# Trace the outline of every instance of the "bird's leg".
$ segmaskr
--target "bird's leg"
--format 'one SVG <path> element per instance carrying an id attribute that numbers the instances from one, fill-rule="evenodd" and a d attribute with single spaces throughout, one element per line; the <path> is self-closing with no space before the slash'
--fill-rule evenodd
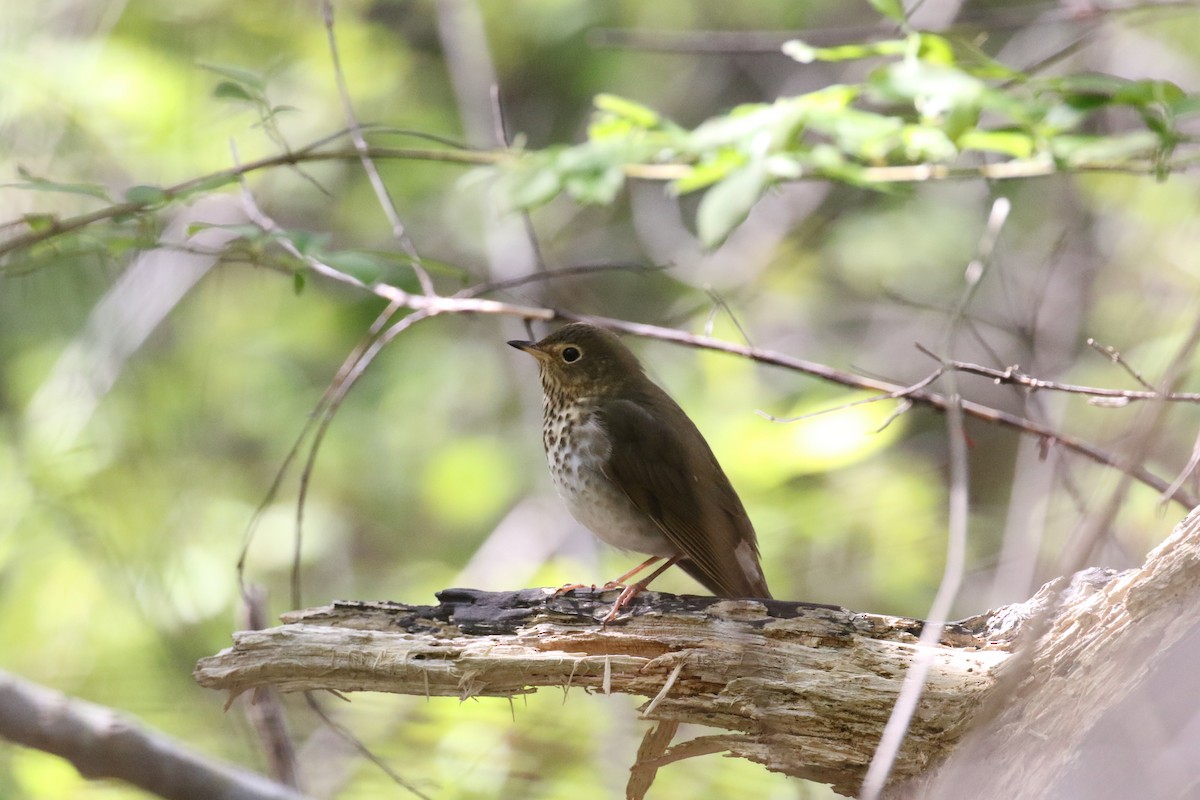
<path id="1" fill-rule="evenodd" d="M 659 556 L 653 556 L 619 577 L 603 585 L 602 589 L 606 590 L 626 587 L 625 581 L 661 559 Z M 597 587 L 593 584 L 572 583 L 563 585 L 555 590 L 551 597 L 556 597 L 575 590 L 589 588 L 594 591 Z"/>
<path id="2" fill-rule="evenodd" d="M 603 589 L 626 588 L 626 581 L 638 573 L 660 560 L 662 557 L 656 556 L 652 556 L 634 568 L 615 579 L 604 584 Z"/>
<path id="3" fill-rule="evenodd" d="M 555 590 L 550 597 L 556 597 L 578 589 L 589 589 L 594 591 L 597 587 L 593 584 L 571 583 L 560 586 Z"/>
<path id="4" fill-rule="evenodd" d="M 618 597 L 612 608 L 602 621 L 603 626 L 615 620 L 620 611 L 638 594 L 646 588 L 648 584 L 677 562 L 683 556 L 674 556 L 669 559 L 646 578 L 626 587 Z M 658 560 L 658 556 L 647 561 L 631 572 L 622 577 L 626 578 Z"/>

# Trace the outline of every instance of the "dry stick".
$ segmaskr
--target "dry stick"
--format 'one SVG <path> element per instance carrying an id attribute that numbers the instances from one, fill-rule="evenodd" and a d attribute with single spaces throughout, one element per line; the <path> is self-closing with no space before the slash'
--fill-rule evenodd
<path id="1" fill-rule="evenodd" d="M 1113 347 L 1100 343 L 1093 338 L 1087 338 L 1086 344 L 1109 359 L 1112 363 L 1121 367 L 1136 381 L 1148 390 L 1156 391 L 1155 387 L 1151 384 L 1130 364 L 1125 359 L 1120 352 Z"/>
<path id="2" fill-rule="evenodd" d="M 243 704 L 243 711 L 261 742 L 270 773 L 274 779 L 283 785 L 298 789 L 300 788 L 295 746 L 287 725 L 286 716 L 279 691 L 273 686 L 256 687 Z M 243 630 L 262 630 L 268 627 L 265 608 L 266 592 L 262 587 L 250 587 L 249 600 L 244 607 L 245 616 Z"/>
<path id="3" fill-rule="evenodd" d="M 1194 441 L 1192 452 L 1188 462 L 1167 490 L 1160 495 L 1159 504 L 1160 510 L 1164 510 L 1166 505 L 1170 500 L 1171 495 L 1182 486 L 1185 481 L 1194 473 L 1200 461 L 1200 433 Z"/>
<path id="4" fill-rule="evenodd" d="M 1019 365 L 1013 365 L 1001 370 L 980 365 L 941 357 L 922 345 L 916 344 L 917 350 L 935 359 L 946 368 L 957 371 L 989 378 L 998 384 L 1007 384 L 1025 387 L 1032 391 L 1044 390 L 1086 395 L 1090 397 L 1129 401 L 1151 400 L 1196 403 L 1200 402 L 1200 393 L 1184 392 L 1163 393 L 1152 388 L 1148 391 L 1109 389 L 1062 383 L 1036 378 L 1021 371 Z"/>
<path id="5" fill-rule="evenodd" d="M 867 770 L 860 793 L 861 800 L 878 800 L 900 750 L 919 701 L 950 610 L 961 586 L 965 569 L 969 511 L 969 482 L 967 440 L 956 373 L 950 371 L 945 374 L 949 396 L 947 408 L 947 427 L 949 439 L 950 488 L 946 561 L 942 578 L 921 632 L 913 659 L 906 673 L 893 708 Z M 1000 197 L 994 201 L 974 259 L 968 264 L 965 275 L 967 285 L 947 327 L 944 348 L 950 350 L 965 318 L 966 312 L 989 268 L 997 239 L 1012 207 L 1008 198 Z"/>
<path id="6" fill-rule="evenodd" d="M 369 148 L 362 131 L 362 127 L 355 113 L 342 66 L 335 32 L 333 6 L 330 0 L 322 2 L 322 13 L 327 35 L 327 41 L 333 66 L 336 85 L 346 118 L 351 139 L 360 156 L 360 162 L 392 229 L 393 235 L 413 262 L 413 268 L 423 291 L 427 294 L 434 294 L 433 283 L 428 273 L 423 267 L 420 256 L 396 209 L 395 204 L 374 163 L 368 152 Z"/>
<path id="7" fill-rule="evenodd" d="M 381 758 L 375 754 L 348 729 L 329 715 L 316 701 L 312 692 L 305 691 L 304 695 L 307 703 L 311 710 L 336 734 L 355 749 L 358 753 L 368 760 L 390 777 L 395 783 L 423 800 L 431 800 L 430 796 L 424 793 L 409 783 Z"/>

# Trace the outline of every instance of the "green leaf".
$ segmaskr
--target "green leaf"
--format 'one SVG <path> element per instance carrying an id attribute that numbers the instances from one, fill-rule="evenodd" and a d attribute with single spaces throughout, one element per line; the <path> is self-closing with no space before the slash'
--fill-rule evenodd
<path id="1" fill-rule="evenodd" d="M 801 63 L 808 64 L 816 61 L 833 62 L 862 59 L 881 56 L 899 56 L 906 52 L 908 43 L 906 39 L 867 43 L 859 43 L 823 48 L 814 47 L 800 40 L 792 40 L 783 44 L 781 49 L 784 54 Z"/>
<path id="2" fill-rule="evenodd" d="M 1019 159 L 1029 158 L 1034 152 L 1034 143 L 1032 137 L 1026 132 L 1015 130 L 973 130 L 965 133 L 956 141 L 960 149 L 967 150 L 974 150 L 1001 153 Z"/>
<path id="3" fill-rule="evenodd" d="M 266 86 L 265 78 L 260 74 L 238 67 L 224 65 L 208 64 L 200 63 L 199 67 L 226 78 L 233 83 L 256 90 L 254 94 L 261 94 Z"/>
<path id="4" fill-rule="evenodd" d="M 545 204 L 562 191 L 562 180 L 555 163 L 558 150 L 554 149 L 523 156 L 515 162 L 502 168 L 498 188 L 508 206 L 515 209 L 533 209 Z"/>
<path id="5" fill-rule="evenodd" d="M 958 155 L 958 149 L 945 131 L 936 127 L 921 125 L 909 125 L 904 127 L 901 134 L 905 155 L 909 160 L 929 162 L 942 162 L 951 160 Z"/>
<path id="6" fill-rule="evenodd" d="M 293 287 L 295 295 L 299 295 L 304 291 L 306 284 L 306 276 L 304 272 L 300 270 L 298 270 L 293 273 Z"/>
<path id="7" fill-rule="evenodd" d="M 1177 117 L 1191 116 L 1200 113 L 1200 94 L 1193 94 L 1185 96 L 1179 100 L 1171 104 L 1171 112 Z"/>
<path id="8" fill-rule="evenodd" d="M 196 181 L 186 185 L 186 192 L 190 194 L 214 190 L 233 183 L 237 183 L 238 176 L 230 172 L 219 172 L 196 180 Z"/>
<path id="9" fill-rule="evenodd" d="M 958 60 L 953 46 L 948 39 L 939 35 L 930 33 L 916 34 L 918 43 L 917 53 L 920 60 L 930 64 L 947 67 L 958 68 Z"/>
<path id="10" fill-rule="evenodd" d="M 692 167 L 687 175 L 671 183 L 671 190 L 677 195 L 682 195 L 705 188 L 714 184 L 726 177 L 730 172 L 746 163 L 746 156 L 738 151 L 728 148 L 718 151 L 715 156 Z"/>
<path id="11" fill-rule="evenodd" d="M 28 213 L 23 215 L 22 219 L 32 232 L 45 232 L 53 229 L 58 219 L 53 214 L 37 213 Z"/>
<path id="12" fill-rule="evenodd" d="M 1129 83 L 1114 93 L 1114 102 L 1141 107 L 1160 104 L 1168 107 L 1185 98 L 1187 94 L 1175 84 L 1169 81 L 1143 80 Z"/>
<path id="13" fill-rule="evenodd" d="M 213 223 L 198 221 L 190 224 L 187 228 L 187 236 L 190 237 L 201 231 L 209 229 L 219 229 L 234 233 L 238 238 L 250 241 L 270 238 L 268 234 L 258 226 L 250 223 Z"/>
<path id="14" fill-rule="evenodd" d="M 624 184 L 624 172 L 622 168 L 615 165 L 602 170 L 577 172 L 565 176 L 564 185 L 567 193 L 578 202 L 588 204 L 605 205 L 613 200 Z"/>
<path id="15" fill-rule="evenodd" d="M 154 205 L 158 205 L 168 201 L 169 197 L 161 188 L 147 185 L 135 185 L 126 190 L 124 194 L 124 199 L 128 202 L 147 206 Z"/>
<path id="16" fill-rule="evenodd" d="M 611 94 L 600 94 L 595 97 L 594 104 L 597 109 L 628 121 L 641 128 L 650 129 L 659 125 L 662 121 L 661 116 L 654 110 L 642 104 Z"/>
<path id="17" fill-rule="evenodd" d="M 880 13 L 897 23 L 904 24 L 908 21 L 901 0 L 870 0 L 870 4 Z"/>
<path id="18" fill-rule="evenodd" d="M 323 249 L 331 239 L 330 233 L 317 232 L 298 229 L 281 231 L 273 235 L 279 238 L 290 242 L 302 256 L 313 256 L 324 259 Z"/>
<path id="19" fill-rule="evenodd" d="M 247 91 L 241 84 L 230 81 L 222 81 L 213 89 L 213 96 L 217 98 L 228 99 L 233 99 L 245 101 L 255 101 L 257 98 Z"/>
<path id="20" fill-rule="evenodd" d="M 1053 155 L 1067 166 L 1072 167 L 1120 162 L 1136 156 L 1150 156 L 1156 151 L 1160 143 L 1159 138 L 1153 133 L 1146 131 L 1140 131 L 1129 134 L 1102 136 L 1059 136 L 1052 139 L 1050 143 Z"/>
<path id="21" fill-rule="evenodd" d="M 109 195 L 102 187 L 96 184 L 82 183 L 60 183 L 35 176 L 22 166 L 18 166 L 17 172 L 24 182 L 20 183 L 0 185 L 6 188 L 19 188 L 38 191 L 54 192 L 90 196 L 107 202 L 111 202 Z"/>
<path id="22" fill-rule="evenodd" d="M 770 185 L 769 177 L 761 161 L 755 161 L 738 170 L 731 172 L 728 176 L 708 190 L 701 201 L 697 211 L 697 231 L 703 246 L 710 248 L 720 245 L 739 224 L 744 221 L 751 209 Z"/>
<path id="23" fill-rule="evenodd" d="M 359 280 L 365 284 L 370 285 L 378 280 L 384 267 L 380 260 L 371 254 L 358 251 L 340 251 L 321 256 L 320 260 L 332 267 Z"/>

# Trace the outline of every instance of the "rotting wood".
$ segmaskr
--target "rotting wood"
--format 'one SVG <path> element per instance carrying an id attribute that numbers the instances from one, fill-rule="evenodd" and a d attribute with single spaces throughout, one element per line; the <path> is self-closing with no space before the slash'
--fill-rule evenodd
<path id="1" fill-rule="evenodd" d="M 265 684 L 284 690 L 384 691 L 414 695 L 511 696 L 550 686 L 635 694 L 654 702 L 642 707 L 651 720 L 703 724 L 720 730 L 672 746 L 641 768 L 722 750 L 777 771 L 830 784 L 843 795 L 856 793 L 917 645 L 922 622 L 806 603 L 686 597 L 647 592 L 631 603 L 628 614 L 606 628 L 598 623 L 616 592 L 554 593 L 546 588 L 494 593 L 454 588 L 440 593 L 438 606 L 417 606 L 386 602 L 344 602 L 286 614 L 280 628 L 234 634 L 234 646 L 197 664 L 199 684 L 237 694 Z M 962 786 L 959 758 L 970 758 L 967 783 L 1003 786 L 988 797 L 1045 796 L 1075 757 L 1073 747 L 1133 690 L 1200 617 L 1200 516 L 1197 510 L 1137 570 L 1088 570 L 1048 583 L 1031 599 L 945 626 L 915 717 L 891 777 L 889 798 L 956 797 Z M 1061 729 L 1048 741 L 1027 734 L 1030 717 Z"/>

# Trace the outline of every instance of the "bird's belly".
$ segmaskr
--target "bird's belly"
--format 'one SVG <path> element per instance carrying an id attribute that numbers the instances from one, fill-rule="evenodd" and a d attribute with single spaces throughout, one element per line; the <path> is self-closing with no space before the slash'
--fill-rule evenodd
<path id="1" fill-rule="evenodd" d="M 678 551 L 652 519 L 637 508 L 600 468 L 607 456 L 608 445 L 603 433 L 597 429 L 588 431 L 595 423 L 586 423 L 574 435 L 572 448 L 548 450 L 547 456 L 551 474 L 558 493 L 574 518 L 604 542 L 618 548 L 655 556 L 670 557 L 677 555 Z"/>

